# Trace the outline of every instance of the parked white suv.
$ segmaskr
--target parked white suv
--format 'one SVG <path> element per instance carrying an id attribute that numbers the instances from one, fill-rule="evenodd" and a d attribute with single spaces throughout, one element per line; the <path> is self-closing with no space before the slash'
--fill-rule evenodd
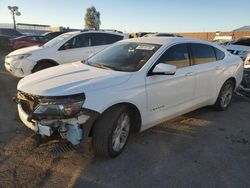
<path id="1" fill-rule="evenodd" d="M 112 43 L 128 38 L 128 36 L 119 32 L 115 31 L 96 30 L 82 30 L 84 31 L 71 32 L 65 33 L 55 38 L 41 46 L 36 46 L 25 48 L 20 49 L 12 52 L 6 56 L 5 60 L 5 64 L 6 70 L 15 76 L 19 77 L 23 77 L 30 74 L 49 67 L 55 66 L 60 64 L 84 60 L 96 53 L 102 50 Z"/>
<path id="2" fill-rule="evenodd" d="M 20 80 L 17 87 L 17 99 L 19 116 L 25 125 L 39 134 L 51 136 L 55 133 L 59 133 L 61 137 L 68 140 L 73 144 L 77 144 L 89 136 L 93 137 L 93 147 L 98 154 L 110 157 L 114 157 L 121 153 L 131 132 L 138 132 L 149 128 L 159 123 L 204 106 L 213 105 L 220 110 L 225 110 L 230 104 L 234 90 L 241 82 L 243 74 L 243 63 L 240 57 L 231 54 L 216 44 L 204 41 L 190 39 L 169 37 L 145 37 L 134 39 L 124 40 L 114 44 L 83 62 L 77 62 L 56 67 L 34 73 Z"/>

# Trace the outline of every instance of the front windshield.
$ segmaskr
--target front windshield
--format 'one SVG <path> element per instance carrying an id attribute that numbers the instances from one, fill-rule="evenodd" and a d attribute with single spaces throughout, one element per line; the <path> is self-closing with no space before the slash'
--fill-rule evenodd
<path id="1" fill-rule="evenodd" d="M 65 40 L 69 38 L 74 34 L 71 33 L 67 33 L 60 35 L 49 41 L 42 46 L 47 47 L 52 47 L 56 45 L 60 42 Z"/>
<path id="2" fill-rule="evenodd" d="M 106 68 L 119 71 L 130 72 L 134 72 L 139 70 L 150 58 L 160 47 L 160 45 L 153 44 L 139 43 L 118 43 L 104 50 L 90 58 L 85 62 L 86 64 L 102 68 Z"/>

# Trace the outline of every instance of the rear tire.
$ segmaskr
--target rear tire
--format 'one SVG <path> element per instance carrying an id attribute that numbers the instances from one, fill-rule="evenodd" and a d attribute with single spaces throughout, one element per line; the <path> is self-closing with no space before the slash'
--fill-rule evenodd
<path id="1" fill-rule="evenodd" d="M 223 85 L 221 89 L 218 97 L 216 102 L 214 106 L 217 110 L 222 111 L 226 110 L 230 105 L 231 104 L 234 88 L 234 82 L 231 80 L 227 80 Z"/>
<path id="2" fill-rule="evenodd" d="M 113 158 L 119 155 L 123 150 L 124 149 L 130 134 L 131 126 L 131 117 L 130 113 L 128 109 L 125 105 L 119 105 L 107 110 L 97 121 L 95 124 L 93 131 L 93 137 L 92 141 L 93 143 L 93 147 L 96 153 L 102 156 L 110 158 Z"/>
<path id="3" fill-rule="evenodd" d="M 32 73 L 34 73 L 41 70 L 55 66 L 57 66 L 55 64 L 48 62 L 43 62 L 36 64 L 32 71 Z"/>

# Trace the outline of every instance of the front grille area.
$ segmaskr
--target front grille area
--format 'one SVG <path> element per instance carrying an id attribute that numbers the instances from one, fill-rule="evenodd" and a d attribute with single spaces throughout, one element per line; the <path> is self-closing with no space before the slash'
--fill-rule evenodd
<path id="1" fill-rule="evenodd" d="M 39 96 L 37 96 L 31 95 L 20 91 L 19 90 L 17 94 L 18 102 L 21 106 L 21 107 L 26 114 L 31 115 L 31 114 L 33 111 L 37 106 L 39 102 Z"/>

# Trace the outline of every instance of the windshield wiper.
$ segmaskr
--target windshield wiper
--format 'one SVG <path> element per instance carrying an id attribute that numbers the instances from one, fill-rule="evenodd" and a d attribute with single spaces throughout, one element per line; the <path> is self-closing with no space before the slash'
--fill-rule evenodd
<path id="1" fill-rule="evenodd" d="M 115 70 L 115 68 L 105 65 L 97 63 L 90 64 L 89 62 L 84 62 L 88 65 L 93 66 L 99 68 L 111 70 Z"/>

